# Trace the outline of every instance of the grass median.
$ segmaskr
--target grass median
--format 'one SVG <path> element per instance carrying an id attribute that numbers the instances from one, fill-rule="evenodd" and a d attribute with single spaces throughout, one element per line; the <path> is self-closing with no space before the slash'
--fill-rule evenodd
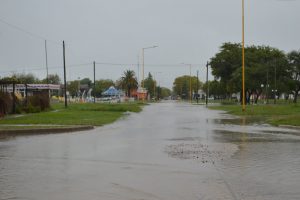
<path id="1" fill-rule="evenodd" d="M 6 116 L 5 118 L 0 120 L 0 124 L 4 125 L 11 125 L 15 124 L 16 126 L 21 124 L 26 125 L 82 125 L 101 126 L 115 121 L 121 117 L 126 112 L 141 112 L 143 104 L 139 103 L 110 104 L 91 104 L 72 104 L 68 105 L 68 108 L 64 108 L 64 104 L 56 104 L 52 105 L 52 109 L 50 111 L 38 113 L 29 114 L 13 115 Z"/>
<path id="2" fill-rule="evenodd" d="M 246 110 L 243 112 L 240 105 L 230 105 L 210 106 L 209 108 L 217 110 L 223 110 L 229 113 L 230 114 L 247 117 L 248 118 L 263 118 L 265 122 L 277 126 L 282 125 L 299 126 L 300 128 L 300 105 L 298 104 L 269 104 L 267 105 L 250 105 L 246 106 Z"/>

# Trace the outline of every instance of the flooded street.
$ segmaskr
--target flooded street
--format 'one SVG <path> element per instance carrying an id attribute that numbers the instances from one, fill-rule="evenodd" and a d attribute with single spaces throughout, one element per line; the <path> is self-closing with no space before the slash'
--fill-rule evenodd
<path id="1" fill-rule="evenodd" d="M 0 200 L 12 199 L 33 200 L 80 200 L 84 199 L 123 200 L 139 199 L 156 200 L 162 199 L 171 200 L 210 200 L 224 199 L 267 200 L 300 199 L 300 137 L 299 131 L 290 129 L 278 128 L 256 122 L 250 123 L 246 120 L 233 117 L 218 111 L 209 110 L 202 106 L 171 102 L 147 105 L 142 112 L 137 114 L 131 114 L 113 124 L 87 131 L 63 134 L 43 135 L 11 138 L 4 140 L 0 140 Z"/>

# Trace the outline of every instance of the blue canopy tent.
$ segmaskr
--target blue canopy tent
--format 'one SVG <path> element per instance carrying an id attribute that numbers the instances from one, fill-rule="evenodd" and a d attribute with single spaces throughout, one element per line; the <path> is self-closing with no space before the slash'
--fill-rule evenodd
<path id="1" fill-rule="evenodd" d="M 124 93 L 122 91 L 118 90 L 113 86 L 110 86 L 112 87 L 108 87 L 110 88 L 108 89 L 102 93 L 102 95 L 107 96 L 120 96 Z"/>

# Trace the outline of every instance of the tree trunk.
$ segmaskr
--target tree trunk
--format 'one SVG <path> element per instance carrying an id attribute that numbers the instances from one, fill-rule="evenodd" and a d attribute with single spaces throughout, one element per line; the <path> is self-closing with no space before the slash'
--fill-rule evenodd
<path id="1" fill-rule="evenodd" d="M 297 103 L 297 100 L 298 94 L 300 90 L 296 90 L 295 93 L 293 103 Z"/>
<path id="2" fill-rule="evenodd" d="M 256 105 L 258 102 L 258 100 L 261 94 L 262 93 L 256 93 L 255 101 L 254 101 Z"/>

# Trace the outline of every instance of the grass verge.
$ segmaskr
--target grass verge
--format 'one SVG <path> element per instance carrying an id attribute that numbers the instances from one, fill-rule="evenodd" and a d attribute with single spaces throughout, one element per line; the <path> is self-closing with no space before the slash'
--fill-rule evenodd
<path id="1" fill-rule="evenodd" d="M 65 109 L 63 104 L 56 104 L 52 105 L 52 111 L 30 114 L 12 116 L 8 116 L 0 120 L 0 124 L 8 124 L 12 125 L 15 124 L 16 126 L 21 124 L 32 125 L 40 125 L 44 124 L 49 125 L 81 125 L 102 126 L 102 125 L 114 122 L 122 116 L 124 112 L 140 112 L 144 104 L 136 103 L 128 103 L 124 104 L 71 104 Z"/>
<path id="2" fill-rule="evenodd" d="M 229 105 L 211 106 L 208 108 L 218 110 L 223 110 L 229 113 L 230 114 L 247 117 L 250 118 L 254 118 L 256 117 L 263 118 L 266 122 L 276 126 L 283 125 L 300 126 L 300 105 L 294 104 L 285 104 L 277 105 L 279 104 L 271 105 L 249 105 L 247 106 L 245 111 L 243 112 L 240 105 Z"/>

